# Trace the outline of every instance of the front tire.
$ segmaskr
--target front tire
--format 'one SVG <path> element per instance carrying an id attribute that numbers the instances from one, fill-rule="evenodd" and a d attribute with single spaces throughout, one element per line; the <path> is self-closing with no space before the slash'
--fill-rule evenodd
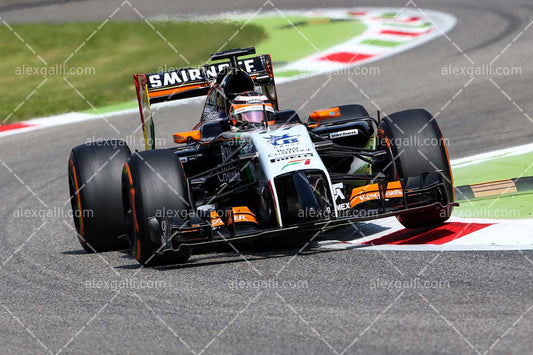
<path id="1" fill-rule="evenodd" d="M 136 260 L 143 265 L 155 265 L 185 263 L 191 255 L 191 249 L 185 248 L 177 252 L 169 251 L 160 255 L 161 241 L 150 238 L 148 218 L 168 216 L 170 214 L 186 219 L 188 213 L 191 209 L 191 205 L 184 170 L 177 156 L 171 150 L 161 149 L 135 153 L 125 162 L 122 177 L 122 190 L 126 222 L 132 253 Z"/>
<path id="2" fill-rule="evenodd" d="M 109 140 L 80 145 L 72 149 L 69 159 L 68 176 L 74 222 L 78 235 L 78 239 L 83 248 L 89 253 L 125 249 L 128 245 L 127 240 L 118 238 L 126 235 L 127 231 L 124 223 L 121 187 L 121 174 L 123 165 L 130 154 L 130 149 L 123 140 Z"/>
<path id="3" fill-rule="evenodd" d="M 448 202 L 452 203 L 454 199 L 454 193 L 453 180 L 446 145 L 438 124 L 430 113 L 422 109 L 414 109 L 394 113 L 384 118 L 381 122 L 380 126 L 389 142 L 390 148 L 394 162 L 390 167 L 388 171 L 395 170 L 396 174 L 395 178 L 406 178 L 439 171 L 442 175 Z M 452 208 L 439 207 L 437 208 L 428 208 L 421 211 L 402 213 L 396 217 L 405 228 L 419 228 L 440 225 L 450 217 Z"/>

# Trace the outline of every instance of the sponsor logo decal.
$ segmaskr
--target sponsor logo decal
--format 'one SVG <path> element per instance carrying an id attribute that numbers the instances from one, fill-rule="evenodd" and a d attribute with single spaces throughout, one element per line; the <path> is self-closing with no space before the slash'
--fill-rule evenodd
<path id="1" fill-rule="evenodd" d="M 261 99 L 250 99 L 245 102 L 248 104 L 259 104 L 263 103 L 263 100 Z"/>
<path id="2" fill-rule="evenodd" d="M 268 155 L 269 158 L 278 157 L 283 157 L 287 158 L 287 159 L 292 157 L 292 155 L 299 154 L 304 154 L 309 155 L 307 154 L 313 155 L 310 148 L 303 148 L 303 149 L 297 146 L 295 147 L 280 147 L 275 150 L 277 151 Z"/>
<path id="3" fill-rule="evenodd" d="M 305 165 L 309 165 L 311 161 L 310 159 L 298 159 L 296 160 L 292 160 L 286 163 L 281 169 L 281 171 L 285 169 L 287 167 L 300 164 L 302 163 Z"/>
<path id="4" fill-rule="evenodd" d="M 269 144 L 273 145 L 274 146 L 278 146 L 282 145 L 299 143 L 298 135 L 294 135 L 285 134 L 281 135 L 271 135 L 263 138 L 267 140 Z"/>
<path id="5" fill-rule="evenodd" d="M 348 210 L 350 208 L 349 203 L 342 203 L 337 205 L 337 210 L 339 211 Z"/>
<path id="6" fill-rule="evenodd" d="M 264 95 L 256 96 L 257 97 L 252 97 L 240 95 L 239 95 L 233 100 L 236 102 L 244 102 L 247 104 L 261 104 L 265 102 L 268 102 L 268 98 Z"/>
<path id="7" fill-rule="evenodd" d="M 203 82 L 214 78 L 225 68 L 229 66 L 229 62 L 223 63 L 213 64 L 205 67 L 205 69 L 187 68 L 179 69 L 163 72 L 148 74 L 147 77 L 148 90 L 164 87 L 187 84 L 193 82 Z M 265 70 L 260 57 L 249 58 L 238 62 L 239 66 L 247 72 L 252 73 L 263 71 Z"/>
<path id="8" fill-rule="evenodd" d="M 354 197 L 351 199 L 351 203 L 352 207 L 360 203 L 373 200 L 380 199 L 380 193 L 378 192 L 371 192 L 369 193 L 363 193 Z M 395 189 L 391 190 L 387 190 L 384 197 L 387 199 L 388 198 L 402 197 L 403 193 L 401 189 Z"/>
<path id="9" fill-rule="evenodd" d="M 347 130 L 343 131 L 330 133 L 329 137 L 330 139 L 343 137 L 357 135 L 359 134 L 359 130 L 357 129 L 350 129 L 352 130 Z"/>
<path id="10" fill-rule="evenodd" d="M 166 86 L 170 86 L 183 84 L 192 81 L 199 81 L 203 80 L 201 71 L 198 69 L 189 69 L 177 70 L 161 73 L 152 74 L 148 75 L 148 85 L 149 89 L 161 87 Z"/>
<path id="11" fill-rule="evenodd" d="M 312 153 L 305 153 L 307 154 L 294 155 L 278 158 L 272 159 L 270 160 L 272 164 L 273 163 L 291 159 L 303 158 L 312 157 L 315 155 Z"/>
<path id="12" fill-rule="evenodd" d="M 342 183 L 337 183 L 332 185 L 334 196 L 334 201 L 336 201 L 340 198 L 342 202 L 342 200 L 346 200 L 346 197 L 343 192 L 344 184 Z M 337 204 L 337 210 L 340 211 L 346 210 L 350 208 L 349 203 L 345 202 L 343 203 Z"/>
<path id="13" fill-rule="evenodd" d="M 242 181 L 241 179 L 240 172 L 238 171 L 230 171 L 234 168 L 228 167 L 222 169 L 224 172 L 218 175 L 218 178 L 220 182 L 227 182 Z M 233 150 L 231 147 L 221 146 L 221 150 L 222 160 L 226 160 L 233 152 Z"/>
<path id="14" fill-rule="evenodd" d="M 344 186 L 344 184 L 342 183 L 335 183 L 337 184 L 333 184 L 332 186 L 334 193 L 334 198 L 335 202 L 338 198 L 341 198 L 343 200 L 347 199 L 346 198 L 342 190 Z"/>

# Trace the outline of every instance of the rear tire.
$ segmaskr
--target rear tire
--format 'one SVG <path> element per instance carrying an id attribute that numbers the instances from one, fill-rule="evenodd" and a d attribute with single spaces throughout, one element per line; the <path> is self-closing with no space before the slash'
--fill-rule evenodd
<path id="1" fill-rule="evenodd" d="M 87 143 L 73 148 L 70 154 L 68 171 L 71 200 L 74 222 L 78 235 L 78 239 L 83 248 L 90 253 L 126 249 L 128 244 L 126 239 L 119 239 L 120 236 L 125 236 L 127 232 L 123 215 L 121 185 L 121 173 L 123 165 L 130 154 L 130 150 L 125 142 L 121 140 L 110 140 L 106 141 Z"/>
<path id="2" fill-rule="evenodd" d="M 177 156 L 171 150 L 161 149 L 134 153 L 124 164 L 122 179 L 122 190 L 127 229 L 132 253 L 136 260 L 143 265 L 155 265 L 184 263 L 188 260 L 192 251 L 189 247 L 176 252 L 168 251 L 161 255 L 157 253 L 161 247 L 161 241 L 152 240 L 149 229 L 148 218 L 153 217 L 176 216 L 180 217 L 185 220 L 191 207 L 184 170 Z"/>
<path id="3" fill-rule="evenodd" d="M 442 175 L 446 193 L 448 197 L 448 203 L 452 203 L 454 199 L 453 179 L 446 146 L 440 129 L 436 121 L 430 113 L 422 109 L 414 109 L 394 113 L 383 119 L 380 125 L 389 141 L 394 163 L 390 170 L 394 171 L 394 164 L 396 175 L 392 178 L 402 178 L 419 176 L 425 173 L 430 173 L 440 170 Z M 452 209 L 439 207 L 425 209 L 421 211 L 402 213 L 396 217 L 405 228 L 419 228 L 440 225 L 450 217 Z"/>

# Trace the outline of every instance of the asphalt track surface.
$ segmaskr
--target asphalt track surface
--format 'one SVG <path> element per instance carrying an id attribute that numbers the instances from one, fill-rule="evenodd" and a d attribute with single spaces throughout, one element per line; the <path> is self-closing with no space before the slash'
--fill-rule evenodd
<path id="1" fill-rule="evenodd" d="M 104 119 L 38 131 L 0 139 L 0 236 L 1 240 L 0 345 L 1 353 L 77 352 L 180 353 L 430 353 L 531 353 L 533 321 L 532 251 L 470 252 L 388 252 L 357 250 L 329 252 L 307 249 L 294 258 L 300 245 L 280 243 L 274 245 L 240 248 L 241 256 L 225 248 L 195 254 L 187 266 L 152 269 L 141 268 L 126 252 L 109 252 L 99 256 L 86 254 L 77 243 L 70 218 L 15 217 L 16 209 L 47 210 L 68 202 L 67 161 L 70 148 L 85 141 L 87 137 L 130 137 L 138 124 L 137 114 L 109 120 L 120 133 L 116 133 Z M 459 21 L 447 38 L 442 37 L 420 47 L 372 64 L 380 68 L 380 76 L 352 76 L 360 91 L 344 76 L 319 76 L 278 87 L 281 107 L 301 107 L 302 117 L 317 108 L 342 103 L 361 102 L 372 112 L 377 104 L 386 113 L 413 107 L 424 107 L 435 114 L 448 141 L 451 158 L 532 142 L 533 124 L 521 111 L 533 116 L 531 55 L 533 6 L 525 1 L 416 1 L 417 6 L 444 11 L 455 15 Z M 104 1 L 7 1 L 0 4 L 0 15 L 6 22 L 103 20 L 118 6 Z M 158 1 L 130 2 L 146 16 L 162 14 L 207 13 L 240 9 L 257 10 L 262 1 Z M 441 75 L 441 67 L 471 65 L 465 55 L 477 64 L 489 63 L 504 50 L 494 65 L 522 67 L 522 75 L 511 77 L 477 77 Z M 189 129 L 199 114 L 199 103 L 160 110 L 156 124 L 161 138 L 168 138 L 169 132 Z M 298 1 L 272 2 L 279 8 L 341 7 L 366 5 L 403 7 L 403 2 Z M 140 281 L 159 280 L 159 288 L 116 288 L 92 283 L 123 280 Z M 280 271 L 276 280 L 299 282 L 299 288 L 269 286 L 256 289 L 259 280 L 270 279 Z M 416 284 L 416 278 L 441 283 L 438 288 L 389 285 L 400 280 Z M 135 19 L 137 15 L 129 9 L 117 13 L 117 18 Z M 356 233 L 349 229 L 339 233 Z"/>

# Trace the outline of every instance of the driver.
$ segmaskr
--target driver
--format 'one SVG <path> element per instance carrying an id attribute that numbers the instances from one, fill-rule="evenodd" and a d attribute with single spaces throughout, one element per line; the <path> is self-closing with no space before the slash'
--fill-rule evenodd
<path id="1" fill-rule="evenodd" d="M 268 125 L 273 124 L 275 117 L 275 112 L 273 106 L 269 101 L 266 96 L 256 92 L 246 92 L 239 95 L 231 102 L 229 113 L 229 117 L 233 125 L 234 126 L 240 128 L 246 128 L 250 126 L 260 126 L 266 121 Z"/>

